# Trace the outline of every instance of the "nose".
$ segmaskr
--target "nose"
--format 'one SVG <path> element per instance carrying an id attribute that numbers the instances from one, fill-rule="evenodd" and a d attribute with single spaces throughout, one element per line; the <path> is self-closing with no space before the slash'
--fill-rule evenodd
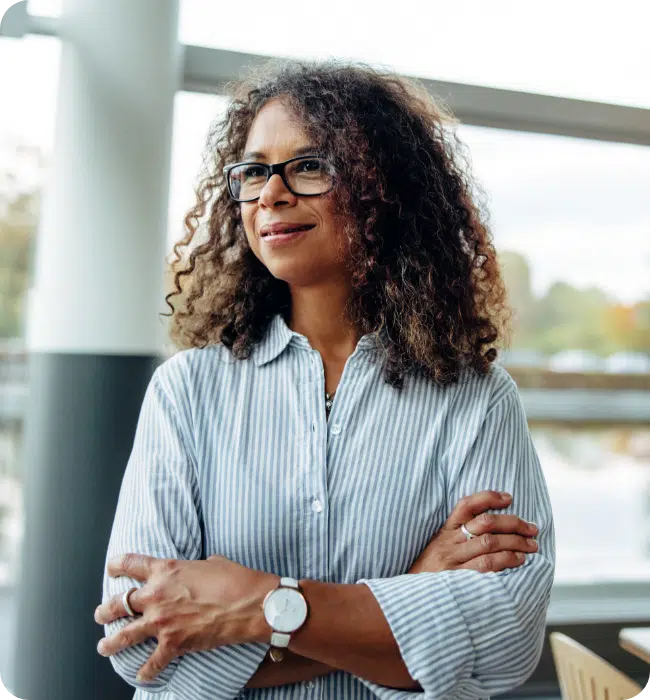
<path id="1" fill-rule="evenodd" d="M 272 208 L 283 205 L 290 206 L 294 206 L 298 198 L 288 190 L 279 174 L 275 173 L 267 182 L 260 193 L 259 202 L 260 207 Z"/>

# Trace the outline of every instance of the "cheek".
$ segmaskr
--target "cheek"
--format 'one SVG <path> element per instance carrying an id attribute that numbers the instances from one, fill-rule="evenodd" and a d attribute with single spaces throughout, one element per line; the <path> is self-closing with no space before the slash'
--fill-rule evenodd
<path id="1" fill-rule="evenodd" d="M 255 219 L 256 207 L 252 205 L 241 204 L 241 218 L 245 233 L 250 246 L 253 250 L 257 250 L 257 242 L 255 236 Z"/>
<path id="2" fill-rule="evenodd" d="M 352 233 L 353 229 L 355 228 L 351 221 L 341 216 L 334 215 L 331 224 L 336 245 L 336 249 L 340 260 L 348 260 L 350 251 L 349 237 Z"/>

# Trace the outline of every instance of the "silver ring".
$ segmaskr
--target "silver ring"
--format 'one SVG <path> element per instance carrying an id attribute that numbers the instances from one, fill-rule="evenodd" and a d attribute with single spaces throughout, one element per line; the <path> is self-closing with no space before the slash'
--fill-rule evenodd
<path id="1" fill-rule="evenodd" d="M 132 587 L 123 594 L 122 598 L 122 602 L 126 612 L 129 616 L 134 617 L 136 616 L 136 612 L 132 608 L 129 602 L 129 598 L 131 594 L 138 588 Z"/>
<path id="2" fill-rule="evenodd" d="M 469 540 L 474 538 L 477 536 L 469 532 L 469 531 L 463 523 L 460 528 L 467 540 Z"/>

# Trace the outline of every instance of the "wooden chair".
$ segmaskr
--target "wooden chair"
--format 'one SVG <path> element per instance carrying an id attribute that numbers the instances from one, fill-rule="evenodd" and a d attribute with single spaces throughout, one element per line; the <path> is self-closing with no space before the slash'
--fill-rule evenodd
<path id="1" fill-rule="evenodd" d="M 627 676 L 590 650 L 564 634 L 553 632 L 550 636 L 550 642 L 561 690 L 563 700 L 630 700 L 641 693 L 641 687 Z"/>

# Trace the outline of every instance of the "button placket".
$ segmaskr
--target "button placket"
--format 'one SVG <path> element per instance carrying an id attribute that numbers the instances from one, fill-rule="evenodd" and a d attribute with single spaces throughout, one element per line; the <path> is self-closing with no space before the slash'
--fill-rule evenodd
<path id="1" fill-rule="evenodd" d="M 307 421 L 306 442 L 307 449 L 305 455 L 308 460 L 304 474 L 303 489 L 304 519 L 304 556 L 303 569 L 306 577 L 321 580 L 328 580 L 327 531 L 328 524 L 327 513 L 327 480 L 326 451 L 327 429 L 321 422 L 324 417 L 324 394 L 325 378 L 322 360 L 316 351 L 310 351 L 309 363 L 304 366 L 308 375 L 305 382 L 306 417 Z"/>

